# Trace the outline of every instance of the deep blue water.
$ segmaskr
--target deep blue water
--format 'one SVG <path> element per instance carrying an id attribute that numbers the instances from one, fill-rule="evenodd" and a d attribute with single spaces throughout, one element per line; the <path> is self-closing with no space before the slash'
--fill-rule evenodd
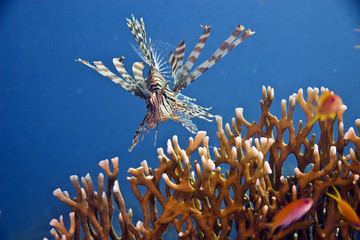
<path id="1" fill-rule="evenodd" d="M 119 156 L 121 162 L 119 180 L 126 203 L 126 207 L 135 209 L 135 223 L 141 214 L 136 211 L 137 204 L 126 179 L 128 167 L 137 167 L 144 158 L 154 168 L 158 166 L 156 148 L 166 146 L 167 139 L 176 134 L 185 148 L 190 134 L 178 123 L 171 121 L 159 125 L 157 144 L 154 148 L 154 129 L 130 154 L 128 150 L 134 134 L 146 111 L 144 102 L 82 64 L 74 61 L 78 58 L 89 60 L 101 60 L 113 70 L 112 57 L 126 56 L 124 63 L 130 71 L 133 62 L 141 61 L 129 44 L 133 37 L 126 25 L 125 18 L 133 15 L 144 18 L 148 35 L 153 39 L 169 43 L 174 47 L 184 38 L 187 45 L 186 54 L 190 53 L 202 32 L 200 25 L 212 25 L 212 31 L 198 62 L 206 60 L 240 23 L 257 33 L 246 40 L 184 90 L 184 94 L 197 98 L 197 103 L 202 106 L 213 106 L 211 113 L 222 115 L 224 123 L 229 122 L 234 115 L 234 107 L 243 107 L 247 121 L 259 120 L 260 114 L 259 101 L 262 97 L 261 89 L 262 85 L 274 87 L 276 93 L 271 112 L 280 116 L 280 102 L 301 88 L 325 86 L 342 97 L 344 103 L 348 108 L 344 116 L 345 130 L 355 126 L 354 120 L 360 117 L 359 105 L 360 77 L 360 50 L 352 47 L 360 43 L 360 33 L 353 30 L 360 27 L 360 2 L 353 0 L 292 1 L 268 0 L 226 1 L 133 1 L 45 1 L 15 1 L 1 2 L 0 9 L 0 233 L 0 239 L 39 239 L 50 236 L 49 220 L 62 214 L 68 219 L 69 208 L 52 195 L 52 191 L 59 187 L 73 192 L 69 177 L 72 173 L 83 177 L 88 171 L 95 181 L 100 169 L 98 162 L 103 159 Z M 198 128 L 209 133 L 211 145 L 218 146 L 216 138 L 216 123 L 195 119 Z M 295 117 L 304 117 L 297 106 Z"/>

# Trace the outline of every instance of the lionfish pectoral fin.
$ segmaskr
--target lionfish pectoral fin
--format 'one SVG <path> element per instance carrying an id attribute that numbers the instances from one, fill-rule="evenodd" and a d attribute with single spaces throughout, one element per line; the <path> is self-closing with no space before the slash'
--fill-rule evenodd
<path id="1" fill-rule="evenodd" d="M 139 141 L 139 138 L 142 132 L 142 137 L 140 141 L 141 143 L 143 140 L 144 136 L 146 132 L 146 129 L 149 128 L 150 119 L 151 117 L 151 113 L 149 112 L 148 111 L 143 120 L 137 129 L 134 136 L 131 147 L 130 146 L 129 152 L 131 152 L 135 146 L 136 146 Z"/>
<path id="2" fill-rule="evenodd" d="M 117 58 L 113 59 L 114 64 L 117 69 L 119 72 L 125 79 L 125 80 L 113 73 L 100 61 L 93 61 L 94 65 L 91 64 L 87 61 L 83 60 L 79 58 L 75 60 L 78 61 L 98 72 L 100 74 L 108 78 L 109 79 L 134 95 L 143 99 L 145 99 L 147 96 L 146 92 L 144 91 L 143 87 L 139 86 L 127 73 L 127 71 L 123 72 L 124 75 L 122 75 L 122 72 L 118 70 L 120 69 L 120 70 L 124 69 L 122 64 L 121 62 L 122 58 Z"/>
<path id="3" fill-rule="evenodd" d="M 182 125 L 184 127 L 190 132 L 193 134 L 196 134 L 198 130 L 197 126 L 196 126 L 188 116 L 184 114 L 179 114 L 179 113 L 177 114 L 178 120 Z"/>

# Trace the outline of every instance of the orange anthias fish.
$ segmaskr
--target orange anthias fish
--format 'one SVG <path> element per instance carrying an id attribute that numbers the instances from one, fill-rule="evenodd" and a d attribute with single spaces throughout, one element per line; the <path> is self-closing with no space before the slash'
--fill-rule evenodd
<path id="1" fill-rule="evenodd" d="M 299 199 L 292 202 L 288 204 L 284 207 L 274 216 L 273 221 L 272 223 L 267 224 L 267 225 L 270 229 L 270 235 L 272 235 L 275 230 L 279 227 L 283 227 L 281 228 L 284 229 L 289 226 L 292 222 L 297 220 L 307 213 L 309 211 L 313 204 L 313 200 L 310 198 L 306 198 L 302 199 Z"/>
<path id="2" fill-rule="evenodd" d="M 319 101 L 319 105 L 316 107 L 310 106 L 314 108 L 315 112 L 315 116 L 311 121 L 307 123 L 307 127 L 313 125 L 319 118 L 321 122 L 329 118 L 334 119 L 336 115 L 337 112 L 342 104 L 342 102 L 341 98 L 337 95 L 330 91 L 325 91 L 320 97 Z"/>
<path id="3" fill-rule="evenodd" d="M 336 200 L 338 204 L 338 208 L 344 219 L 348 222 L 352 224 L 355 229 L 360 230 L 360 220 L 358 216 L 352 207 L 346 201 L 342 200 L 341 196 L 337 189 L 333 186 L 332 186 L 336 194 L 336 196 L 326 192 L 327 195 Z"/>

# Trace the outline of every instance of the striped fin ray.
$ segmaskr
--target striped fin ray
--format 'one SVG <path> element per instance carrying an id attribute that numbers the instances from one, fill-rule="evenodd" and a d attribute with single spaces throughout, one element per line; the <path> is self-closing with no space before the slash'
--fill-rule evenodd
<path id="1" fill-rule="evenodd" d="M 136 82 L 128 73 L 126 70 L 122 61 L 125 58 L 123 57 L 119 58 L 113 58 L 113 63 L 117 70 L 124 79 L 129 83 L 133 85 L 137 86 L 137 88 L 135 88 L 135 94 L 136 96 L 141 94 L 144 93 L 151 94 L 146 87 L 146 85 L 144 81 L 140 81 Z M 136 74 L 138 74 L 137 68 L 136 70 Z M 142 68 L 141 71 L 142 73 Z M 134 73 L 135 75 L 135 72 Z"/>
<path id="2" fill-rule="evenodd" d="M 177 62 L 175 56 L 171 50 L 170 52 L 170 56 L 169 60 L 171 67 L 172 78 L 173 76 L 174 80 L 176 75 L 175 69 L 177 68 Z"/>
<path id="3" fill-rule="evenodd" d="M 175 119 L 178 121 L 192 133 L 196 133 L 197 132 L 197 128 L 195 124 L 191 121 L 191 118 L 197 117 L 205 120 L 211 122 L 212 120 L 208 118 L 214 118 L 215 116 L 206 111 L 211 109 L 212 108 L 205 108 L 198 105 L 192 102 L 196 100 L 188 97 L 180 93 L 179 93 L 175 96 L 176 98 L 176 103 L 174 107 L 175 115 L 178 119 Z"/>
<path id="4" fill-rule="evenodd" d="M 168 61 L 170 54 L 170 44 L 157 40 L 151 42 L 152 52 L 153 56 L 153 60 L 155 68 L 165 77 L 171 77 L 171 68 L 169 65 L 169 61 Z"/>
<path id="5" fill-rule="evenodd" d="M 126 81 L 120 77 L 113 73 L 100 61 L 94 61 L 95 66 L 90 64 L 88 61 L 83 60 L 79 58 L 80 59 L 74 60 L 80 62 L 93 69 L 105 77 L 106 77 L 115 83 L 120 85 L 123 88 L 138 97 L 144 99 L 146 99 L 147 94 L 144 90 L 144 88 L 139 86 L 131 77 L 132 81 Z"/>
<path id="6" fill-rule="evenodd" d="M 144 23 L 142 18 L 140 18 L 140 23 L 132 14 L 132 22 L 130 19 L 126 18 L 127 22 L 127 25 L 139 46 L 143 56 L 137 51 L 138 54 L 145 59 L 146 59 L 146 63 L 150 66 L 154 65 L 153 64 L 153 56 L 152 51 L 151 44 L 150 40 L 149 43 L 146 38 L 145 24 Z M 136 52 L 136 48 L 134 48 L 135 50 Z"/>
<path id="7" fill-rule="evenodd" d="M 193 134 L 196 134 L 198 130 L 197 126 L 193 123 L 189 116 L 181 111 L 175 111 L 175 115 L 180 123 L 190 132 Z"/>
<path id="8" fill-rule="evenodd" d="M 180 91 L 191 83 L 196 79 L 203 73 L 208 69 L 211 67 L 219 60 L 240 43 L 248 37 L 255 33 L 248 29 L 242 36 L 238 38 L 239 35 L 243 32 L 244 28 L 243 26 L 239 25 L 238 26 L 228 39 L 223 42 L 210 58 L 197 67 L 195 70 L 188 75 L 187 76 L 183 76 L 182 79 L 178 79 L 174 87 L 174 92 L 178 92 Z"/>
<path id="9" fill-rule="evenodd" d="M 135 62 L 132 67 L 132 70 L 135 78 L 138 83 L 145 83 L 144 80 L 143 75 L 143 70 L 142 72 L 143 68 L 144 70 L 145 64 L 144 62 Z"/>
<path id="10" fill-rule="evenodd" d="M 128 79 L 125 80 L 113 73 L 100 61 L 94 61 L 95 66 L 90 64 L 88 61 L 83 60 L 79 58 L 79 59 L 76 60 L 93 69 L 102 75 L 106 77 L 115 83 L 119 85 L 134 95 L 143 99 L 146 99 L 147 94 L 144 90 L 143 87 L 141 87 L 129 76 L 132 80 L 133 81 L 128 81 Z"/>
<path id="11" fill-rule="evenodd" d="M 195 63 L 201 52 L 209 36 L 211 28 L 211 26 L 204 26 L 202 25 L 200 26 L 204 28 L 204 31 L 200 37 L 195 47 L 189 56 L 185 64 L 182 68 L 181 71 L 175 80 L 175 84 L 179 79 L 182 79 L 187 76 L 189 72 Z"/>
<path id="12" fill-rule="evenodd" d="M 185 42 L 183 39 L 177 46 L 174 55 L 171 51 L 171 55 L 172 59 L 170 59 L 170 62 L 172 66 L 172 75 L 174 79 L 177 79 L 178 73 L 179 75 L 179 70 L 182 68 L 184 56 L 185 50 Z M 173 64 L 172 62 L 173 60 Z"/>
<path id="13" fill-rule="evenodd" d="M 148 111 L 143 120 L 137 129 L 134 136 L 131 146 L 129 150 L 130 153 L 139 141 L 140 135 L 142 135 L 140 142 L 142 142 L 144 138 L 144 136 L 146 132 L 148 133 L 150 129 L 151 127 L 151 119 L 152 117 L 151 112 Z M 146 131 L 147 129 L 148 131 Z"/>
<path id="14" fill-rule="evenodd" d="M 133 78 L 129 75 L 125 68 L 123 62 L 122 64 L 122 59 L 123 61 L 124 57 L 119 57 L 121 58 L 113 58 L 113 63 L 115 67 L 120 74 L 128 83 L 132 84 L 136 84 L 136 83 Z"/>

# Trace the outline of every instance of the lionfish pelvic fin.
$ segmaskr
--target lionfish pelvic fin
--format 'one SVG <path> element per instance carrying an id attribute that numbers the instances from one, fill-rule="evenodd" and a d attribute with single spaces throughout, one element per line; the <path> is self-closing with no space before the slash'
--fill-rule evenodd
<path id="1" fill-rule="evenodd" d="M 175 115 L 177 119 L 175 120 L 180 122 L 187 130 L 194 134 L 198 131 L 197 127 L 196 126 L 191 120 L 191 118 L 195 118 L 195 117 L 203 119 L 209 122 L 213 121 L 209 118 L 213 118 L 217 117 L 207 112 L 207 110 L 209 110 L 212 108 L 205 108 L 198 105 L 192 102 L 196 99 L 190 98 L 180 93 L 175 94 L 176 99 L 176 103 L 174 107 Z"/>

